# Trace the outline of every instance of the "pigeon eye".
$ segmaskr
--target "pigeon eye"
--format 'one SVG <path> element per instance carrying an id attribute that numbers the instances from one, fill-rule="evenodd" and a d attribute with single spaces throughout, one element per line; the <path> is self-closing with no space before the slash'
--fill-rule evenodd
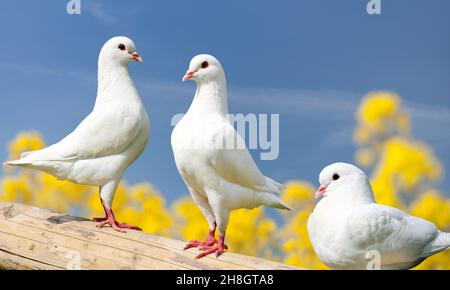
<path id="1" fill-rule="evenodd" d="M 122 50 L 122 51 L 126 49 L 125 45 L 123 44 L 119 44 L 118 49 Z"/>
<path id="2" fill-rule="evenodd" d="M 201 67 L 204 69 L 208 67 L 209 65 L 210 64 L 206 61 L 204 61 L 203 63 L 202 61 Z"/>
<path id="3" fill-rule="evenodd" d="M 338 180 L 340 177 L 339 175 L 335 173 L 332 178 L 333 178 L 334 181 Z"/>

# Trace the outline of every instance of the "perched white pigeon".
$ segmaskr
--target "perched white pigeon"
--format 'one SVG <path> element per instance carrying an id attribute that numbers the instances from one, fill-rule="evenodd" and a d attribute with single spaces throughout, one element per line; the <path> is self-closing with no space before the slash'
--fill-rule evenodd
<path id="1" fill-rule="evenodd" d="M 148 117 L 129 72 L 128 65 L 131 61 L 143 62 L 136 50 L 133 41 L 125 37 L 114 37 L 105 43 L 99 55 L 98 68 L 98 88 L 96 102 L 93 110 L 79 125 L 73 132 L 59 142 L 41 150 L 23 153 L 19 160 L 6 162 L 6 165 L 26 167 L 47 172 L 62 180 L 68 180 L 74 183 L 99 186 L 101 202 L 106 214 L 106 218 L 96 218 L 95 221 L 100 222 L 97 226 L 102 227 L 108 224 L 117 231 L 124 232 L 123 228 L 141 230 L 137 227 L 117 222 L 112 211 L 112 205 L 115 192 L 123 174 L 130 164 L 138 158 L 146 146 L 150 132 L 150 125 Z"/>
<path id="2" fill-rule="evenodd" d="M 333 269 L 409 269 L 415 267 L 428 257 L 444 250 L 450 247 L 450 234 L 439 231 L 434 224 L 423 219 L 411 216 L 397 209 L 391 207 L 380 205 L 375 202 L 370 182 L 362 170 L 350 164 L 342 163 L 336 163 L 326 167 L 320 174 L 320 187 L 316 194 L 318 201 L 315 208 L 308 221 L 308 232 L 315 252 L 326 265 Z"/>
<path id="3" fill-rule="evenodd" d="M 200 247 L 204 252 L 196 257 L 200 258 L 215 252 L 218 257 L 228 248 L 224 243 L 225 235 L 231 210 L 242 208 L 252 209 L 261 205 L 265 205 L 282 209 L 291 209 L 276 195 L 282 191 L 283 186 L 262 174 L 251 157 L 242 139 L 228 120 L 227 92 L 225 75 L 222 67 L 218 60 L 210 55 L 198 55 L 191 60 L 189 68 L 182 81 L 193 79 L 197 84 L 196 94 L 188 111 L 173 130 L 171 139 L 173 152 L 177 167 L 189 190 L 193 199 L 200 209 L 207 220 L 210 228 L 209 236 L 206 242 L 192 241 L 187 244 L 185 248 Z M 217 225 L 220 236 L 218 242 L 214 236 Z"/>

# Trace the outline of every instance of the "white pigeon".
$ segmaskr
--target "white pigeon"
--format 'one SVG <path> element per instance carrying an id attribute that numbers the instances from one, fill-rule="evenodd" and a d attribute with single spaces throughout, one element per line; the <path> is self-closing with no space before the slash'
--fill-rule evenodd
<path id="1" fill-rule="evenodd" d="M 187 244 L 185 248 L 199 247 L 205 251 L 196 257 L 200 258 L 215 252 L 218 258 L 227 248 L 224 242 L 226 229 L 228 224 L 230 212 L 235 209 L 244 208 L 250 209 L 263 205 L 284 209 L 291 209 L 277 196 L 282 190 L 283 186 L 262 174 L 249 153 L 242 139 L 228 120 L 227 92 L 225 74 L 221 65 L 217 59 L 210 55 L 203 55 L 195 56 L 191 61 L 189 68 L 182 81 L 193 79 L 197 85 L 195 96 L 189 109 L 173 130 L 171 138 L 172 147 L 177 167 L 189 190 L 194 201 L 198 206 L 207 220 L 210 228 L 209 236 L 206 242 L 192 241 Z M 219 231 L 219 241 L 215 237 L 216 225 Z"/>
<path id="2" fill-rule="evenodd" d="M 66 180 L 80 184 L 99 186 L 101 202 L 106 214 L 106 218 L 96 218 L 95 221 L 100 222 L 97 226 L 102 227 L 107 224 L 118 231 L 124 232 L 123 228 L 139 230 L 141 228 L 117 222 L 112 211 L 112 205 L 116 189 L 127 167 L 138 158 L 146 146 L 150 132 L 150 125 L 148 117 L 129 72 L 128 65 L 131 61 L 143 62 L 143 61 L 137 52 L 133 41 L 125 37 L 114 37 L 106 42 L 100 52 L 98 63 L 98 88 L 96 102 L 93 110 L 78 126 L 73 132 L 59 142 L 41 150 L 23 153 L 19 160 L 7 162 L 4 165 L 19 166 L 44 171 L 62 180 Z"/>
<path id="3" fill-rule="evenodd" d="M 450 234 L 439 231 L 434 224 L 423 219 L 411 216 L 395 208 L 377 204 L 375 201 L 370 183 L 363 171 L 353 165 L 344 163 L 336 163 L 326 167 L 320 174 L 320 187 L 316 194 L 318 201 L 315 208 L 308 221 L 308 232 L 315 252 L 326 265 L 333 269 L 409 269 L 415 267 L 428 257 L 444 250 L 450 247 Z"/>

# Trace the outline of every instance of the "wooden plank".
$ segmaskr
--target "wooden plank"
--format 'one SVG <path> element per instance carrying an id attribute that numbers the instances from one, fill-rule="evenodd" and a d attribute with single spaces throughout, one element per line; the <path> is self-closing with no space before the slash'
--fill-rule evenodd
<path id="1" fill-rule="evenodd" d="M 194 260 L 199 251 L 193 249 L 183 252 L 184 242 L 158 236 L 135 231 L 127 231 L 127 233 L 119 233 L 110 228 L 98 229 L 93 222 L 88 219 L 55 213 L 50 211 L 16 203 L 0 203 L 0 268 L 7 269 L 170 269 L 191 270 L 210 269 L 214 270 L 225 269 L 247 270 L 256 269 L 299 269 L 285 264 L 228 252 L 218 258 L 209 256 L 199 260 Z"/>

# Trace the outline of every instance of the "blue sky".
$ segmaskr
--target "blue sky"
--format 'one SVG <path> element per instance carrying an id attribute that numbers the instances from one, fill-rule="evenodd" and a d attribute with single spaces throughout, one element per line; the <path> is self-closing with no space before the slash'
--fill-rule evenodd
<path id="1" fill-rule="evenodd" d="M 112 36 L 125 35 L 133 39 L 145 62 L 141 64 L 131 64 L 131 70 L 151 119 L 153 130 L 150 142 L 144 154 L 127 172 L 125 179 L 131 183 L 151 181 L 170 201 L 185 194 L 186 189 L 175 167 L 170 146 L 171 119 L 174 114 L 186 112 L 194 93 L 194 82 L 182 83 L 181 79 L 192 56 L 201 53 L 212 53 L 222 62 L 228 78 L 230 111 L 234 113 L 280 113 L 280 157 L 273 161 L 256 161 L 264 173 L 282 182 L 292 179 L 306 179 L 317 185 L 317 175 L 325 165 L 337 161 L 353 162 L 354 147 L 350 138 L 355 125 L 354 112 L 362 95 L 373 90 L 392 90 L 401 95 L 412 116 L 414 136 L 430 144 L 446 169 L 450 168 L 449 136 L 450 115 L 450 0 L 410 0 L 382 1 L 382 15 L 372 17 L 365 12 L 368 0 L 244 1 L 119 1 L 81 0 L 82 15 L 69 16 L 65 9 L 68 0 L 49 0 L 44 1 L 2 1 L 0 12 L 0 28 L 2 39 L 0 47 L 0 160 L 6 160 L 6 145 L 20 130 L 36 130 L 42 133 L 48 143 L 56 142 L 72 130 L 91 110 L 95 100 L 97 55 L 103 43 Z M 450 181 L 446 177 L 439 187 L 448 192 Z"/>

